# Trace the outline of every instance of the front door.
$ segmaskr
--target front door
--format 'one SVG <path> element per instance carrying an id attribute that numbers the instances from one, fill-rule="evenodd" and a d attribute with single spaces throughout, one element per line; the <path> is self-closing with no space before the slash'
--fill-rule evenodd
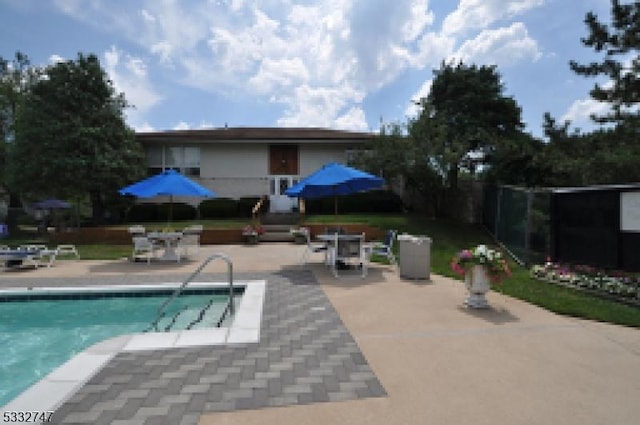
<path id="1" fill-rule="evenodd" d="M 277 175 L 275 176 L 270 176 L 270 212 L 291 212 L 293 208 L 297 206 L 297 198 L 292 198 L 286 195 L 285 192 L 288 188 L 294 185 L 298 182 L 298 178 L 290 175 Z"/>

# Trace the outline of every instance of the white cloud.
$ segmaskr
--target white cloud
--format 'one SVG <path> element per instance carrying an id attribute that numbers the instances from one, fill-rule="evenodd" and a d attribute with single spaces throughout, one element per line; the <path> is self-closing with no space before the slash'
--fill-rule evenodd
<path id="1" fill-rule="evenodd" d="M 283 112 L 277 123 L 283 125 L 318 125 L 366 128 L 363 101 L 366 96 L 395 81 L 408 71 L 436 67 L 443 58 L 457 57 L 502 65 L 522 60 L 535 60 L 539 55 L 538 45 L 528 34 L 523 24 L 512 24 L 503 28 L 489 29 L 491 25 L 541 5 L 546 0 L 460 0 L 458 8 L 443 20 L 441 33 L 434 28 L 435 17 L 428 0 L 318 0 L 311 2 L 294 2 L 290 0 L 213 0 L 194 2 L 159 0 L 141 2 L 127 9 L 115 7 L 108 1 L 55 0 L 55 4 L 66 14 L 109 33 L 118 33 L 143 51 L 131 56 L 113 49 L 108 54 L 114 62 L 108 71 L 119 88 L 137 108 L 131 115 L 143 123 L 145 114 L 162 99 L 152 83 L 148 71 L 155 65 L 160 67 L 159 74 L 189 88 L 229 98 L 255 98 L 257 103 L 267 101 L 282 107 Z M 459 37 L 472 30 L 481 32 L 474 38 L 460 45 Z"/>
<path id="2" fill-rule="evenodd" d="M 156 20 L 154 16 L 146 10 L 144 9 L 143 8 L 140 12 L 141 15 L 144 20 L 151 23 L 155 22 Z"/>
<path id="3" fill-rule="evenodd" d="M 261 62 L 259 71 L 249 80 L 249 84 L 256 88 L 259 93 L 268 93 L 276 90 L 280 90 L 302 83 L 307 82 L 309 78 L 309 73 L 306 67 L 300 58 L 296 58 L 276 60 L 266 58 Z"/>
<path id="4" fill-rule="evenodd" d="M 464 62 L 477 62 L 485 64 L 496 64 L 500 66 L 506 66 L 526 60 L 534 61 L 539 59 L 542 54 L 536 41 L 529 36 L 526 27 L 521 22 L 516 22 L 507 27 L 500 28 L 493 30 L 484 30 L 474 38 L 463 43 L 456 52 L 449 58 L 455 61 L 460 60 Z"/>
<path id="5" fill-rule="evenodd" d="M 54 54 L 49 57 L 49 62 L 53 64 L 66 61 L 66 59 L 60 55 Z"/>
<path id="6" fill-rule="evenodd" d="M 442 31 L 445 35 L 460 36 L 464 35 L 470 31 L 486 28 L 499 20 L 516 16 L 536 7 L 542 6 L 546 0 L 460 0 L 458 8 L 444 19 L 442 27 Z"/>
<path id="7" fill-rule="evenodd" d="M 560 122 L 571 121 L 572 126 L 579 127 L 592 126 L 593 124 L 590 118 L 591 115 L 601 115 L 610 111 L 610 107 L 607 103 L 599 102 L 590 98 L 585 99 L 580 99 L 573 102 L 563 116 L 560 118 Z"/>
<path id="8" fill-rule="evenodd" d="M 145 121 L 139 124 L 134 124 L 133 127 L 135 132 L 151 132 L 155 130 L 155 128 Z"/>
<path id="9" fill-rule="evenodd" d="M 173 128 L 173 130 L 187 130 L 191 129 L 191 126 L 187 123 L 183 121 L 179 121 Z"/>
<path id="10" fill-rule="evenodd" d="M 421 110 L 420 106 L 417 104 L 422 98 L 426 98 L 430 92 L 433 80 L 431 79 L 424 82 L 417 92 L 412 96 L 409 104 L 405 110 L 405 116 L 411 118 L 417 117 Z"/>
<path id="11" fill-rule="evenodd" d="M 361 107 L 352 107 L 344 114 L 335 119 L 333 127 L 340 129 L 346 130 L 359 131 L 365 131 L 368 129 L 364 111 Z"/>
<path id="12" fill-rule="evenodd" d="M 128 109 L 126 112 L 133 126 L 136 127 L 137 123 L 143 121 L 142 116 L 162 100 L 162 98 L 153 88 L 148 78 L 146 65 L 142 59 L 125 55 L 114 46 L 112 48 L 104 53 L 105 63 L 104 67 L 110 78 L 113 81 L 116 91 L 123 92 L 128 102 L 133 105 L 135 109 Z"/>

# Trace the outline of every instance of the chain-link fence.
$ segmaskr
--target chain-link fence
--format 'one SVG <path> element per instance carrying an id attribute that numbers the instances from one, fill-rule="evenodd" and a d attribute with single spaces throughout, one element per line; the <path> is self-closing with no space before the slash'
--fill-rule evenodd
<path id="1" fill-rule="evenodd" d="M 506 247 L 517 260 L 526 265 L 544 262 L 550 251 L 550 206 L 551 194 L 549 190 L 542 189 L 538 190 L 507 186 L 487 186 L 484 191 L 483 214 L 483 223 L 494 237 L 498 241 Z"/>

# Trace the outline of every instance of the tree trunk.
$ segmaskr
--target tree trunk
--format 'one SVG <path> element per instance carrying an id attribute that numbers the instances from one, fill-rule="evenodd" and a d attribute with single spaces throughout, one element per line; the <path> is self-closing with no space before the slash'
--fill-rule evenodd
<path id="1" fill-rule="evenodd" d="M 104 223 L 104 219 L 105 207 L 101 194 L 98 190 L 90 192 L 90 197 L 92 209 L 92 220 L 94 224 L 99 225 Z"/>
<path id="2" fill-rule="evenodd" d="M 449 164 L 448 177 L 447 175 L 448 183 L 448 188 L 454 191 L 457 190 L 458 186 L 459 167 L 459 163 L 457 161 L 453 161 Z"/>

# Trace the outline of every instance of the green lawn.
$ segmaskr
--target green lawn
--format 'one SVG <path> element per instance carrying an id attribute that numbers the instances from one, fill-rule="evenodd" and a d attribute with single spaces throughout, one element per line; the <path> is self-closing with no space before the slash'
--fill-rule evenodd
<path id="1" fill-rule="evenodd" d="M 347 215 L 326 215 L 308 216 L 305 222 L 329 224 L 366 223 L 384 229 L 394 229 L 414 235 L 426 235 L 432 239 L 431 267 L 433 273 L 447 276 L 462 280 L 459 276 L 452 272 L 449 265 L 454 254 L 464 248 L 471 247 L 481 243 L 495 245 L 493 241 L 482 227 L 441 220 L 432 220 L 414 215 L 405 214 L 384 215 L 352 214 Z M 603 299 L 571 289 L 536 280 L 529 277 L 529 271 L 512 261 L 510 265 L 514 274 L 495 290 L 532 303 L 561 314 L 636 327 L 640 327 L 640 308 L 626 305 Z M 131 254 L 131 245 L 79 245 L 78 249 L 83 259 L 117 259 Z M 197 222 L 207 228 L 240 228 L 247 224 L 248 220 L 205 220 Z M 25 233 L 0 242 L 12 246 L 24 243 L 47 243 L 47 239 L 30 233 Z M 160 223 L 150 223 L 147 227 L 151 229 L 161 229 L 167 226 Z M 172 224 L 174 228 L 181 228 L 196 222 L 181 222 Z"/>

